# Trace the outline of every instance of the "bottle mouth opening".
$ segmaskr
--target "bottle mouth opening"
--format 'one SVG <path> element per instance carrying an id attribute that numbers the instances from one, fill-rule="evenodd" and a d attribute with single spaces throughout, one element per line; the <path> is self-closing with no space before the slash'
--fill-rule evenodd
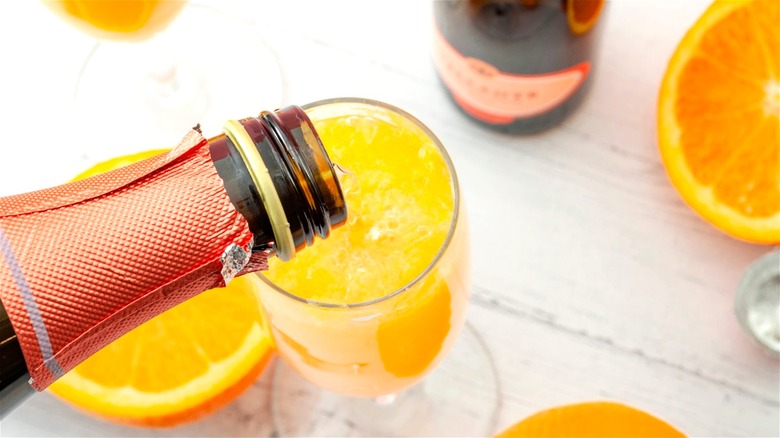
<path id="1" fill-rule="evenodd" d="M 272 249 L 282 261 L 292 260 L 298 250 L 313 244 L 316 236 L 322 239 L 329 237 L 331 229 L 345 223 L 347 218 L 346 204 L 338 176 L 323 144 L 307 114 L 298 106 L 291 106 L 272 112 L 263 112 L 259 116 L 227 121 L 224 126 L 224 136 L 215 138 L 211 146 L 213 159 L 233 204 L 248 222 L 255 237 L 255 249 Z"/>
<path id="2" fill-rule="evenodd" d="M 300 185 L 309 196 L 304 196 L 309 206 L 308 211 L 312 213 L 311 219 L 318 236 L 323 239 L 329 236 L 330 230 L 344 224 L 347 218 L 347 210 L 344 195 L 334 167 L 321 140 L 308 116 L 300 107 L 290 106 L 272 113 L 262 113 L 261 118 L 285 140 L 289 141 L 289 147 L 284 149 L 291 155 L 289 162 L 293 163 L 293 172 L 298 172 Z"/>
<path id="3" fill-rule="evenodd" d="M 271 164 L 271 168 L 278 167 L 272 160 L 263 159 L 263 155 L 273 155 L 273 151 L 268 151 L 268 146 L 258 148 L 259 144 L 267 145 L 272 142 L 266 137 L 262 135 L 260 130 L 255 129 L 246 122 L 252 119 L 244 119 L 243 121 L 229 120 L 223 126 L 224 132 L 240 156 L 240 163 L 248 172 L 250 179 L 246 184 L 254 184 L 260 199 L 265 214 L 271 227 L 270 234 L 274 235 L 272 245 L 278 257 L 286 261 L 294 257 L 296 249 L 292 232 L 280 193 L 274 181 L 275 177 L 267 164 Z M 251 224 L 259 215 L 257 211 L 249 211 L 249 217 L 244 216 Z"/>

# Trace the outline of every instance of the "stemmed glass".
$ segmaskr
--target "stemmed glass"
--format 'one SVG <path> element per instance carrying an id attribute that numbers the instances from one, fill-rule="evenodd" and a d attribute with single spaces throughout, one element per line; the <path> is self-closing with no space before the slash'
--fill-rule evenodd
<path id="1" fill-rule="evenodd" d="M 470 287 L 470 267 L 469 229 L 454 167 L 442 144 L 428 128 L 408 113 L 386 104 L 364 99 L 334 99 L 305 106 L 333 161 L 355 173 L 341 177 L 348 208 L 362 202 L 361 211 L 352 211 L 345 230 L 335 230 L 329 239 L 307 250 L 341 251 L 327 271 L 294 266 L 306 262 L 301 254 L 291 261 L 294 275 L 278 264 L 262 275 L 261 298 L 281 361 L 275 370 L 272 406 L 278 434 L 282 436 L 433 436 L 473 436 L 490 434 L 495 416 L 497 400 L 497 383 L 494 369 L 484 345 L 472 329 L 463 330 Z M 427 223 L 423 214 L 417 219 L 415 232 L 424 235 L 430 228 L 443 225 L 447 235 L 439 246 L 431 248 L 427 259 L 412 260 L 414 248 L 401 249 L 409 253 L 402 265 L 371 266 L 381 277 L 407 268 L 411 281 L 394 289 L 373 291 L 368 300 L 346 296 L 317 298 L 317 290 L 286 289 L 292 278 L 315 277 L 304 288 L 323 286 L 334 276 L 356 276 L 368 266 L 348 255 L 351 239 L 366 237 L 348 229 L 359 225 L 369 210 L 389 217 L 396 206 L 379 205 L 394 190 L 412 190 L 419 182 L 423 202 L 436 203 L 451 195 L 452 203 L 444 223 Z M 363 174 L 351 167 L 350 156 L 368 156 L 379 171 L 387 171 L 375 149 L 377 144 L 392 149 L 410 136 L 433 145 L 429 150 L 420 147 L 419 156 L 404 157 L 400 179 L 413 178 L 399 187 L 399 179 L 382 181 L 367 190 Z M 334 135 L 328 125 L 334 120 L 357 127 L 360 132 L 343 138 Z M 399 248 L 382 248 L 379 228 L 394 226 L 392 220 L 380 226 L 378 222 L 368 232 L 368 238 L 377 240 L 376 251 L 393 251 Z M 445 184 L 426 186 L 423 178 L 444 169 Z M 371 123 L 389 123 L 389 130 Z M 401 209 L 404 196 L 415 196 L 407 192 L 396 205 Z M 383 135 L 395 136 L 399 138 L 381 139 Z M 365 134 L 369 140 L 355 139 Z"/>
<path id="2" fill-rule="evenodd" d="M 282 79 L 277 57 L 265 43 L 255 23 L 209 6 L 181 0 L 43 0 L 44 4 L 80 29 L 95 37 L 97 42 L 83 65 L 74 94 L 81 122 L 90 128 L 81 130 L 87 155 L 94 160 L 106 159 L 119 154 L 136 152 L 141 148 L 174 146 L 189 129 L 198 124 L 207 132 L 219 132 L 223 120 L 256 113 L 259 108 L 276 108 L 282 103 Z"/>

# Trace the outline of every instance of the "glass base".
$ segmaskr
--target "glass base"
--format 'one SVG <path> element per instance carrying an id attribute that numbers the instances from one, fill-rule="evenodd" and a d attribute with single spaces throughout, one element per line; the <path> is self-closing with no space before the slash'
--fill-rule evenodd
<path id="1" fill-rule="evenodd" d="M 99 160 L 137 151 L 175 146 L 192 127 L 200 124 L 204 135 L 208 137 L 221 134 L 224 121 L 256 115 L 262 110 L 273 110 L 281 106 L 283 98 L 283 81 L 277 56 L 265 42 L 256 25 L 207 7 L 188 4 L 166 29 L 146 40 L 138 42 L 99 42 L 86 61 L 79 78 L 75 93 L 85 151 L 90 159 Z"/>
<path id="2" fill-rule="evenodd" d="M 500 393 L 497 375 L 487 347 L 474 329 L 467 323 L 454 347 L 438 367 L 421 382 L 403 392 L 374 399 L 367 399 L 344 396 L 323 390 L 301 377 L 281 360 L 277 361 L 273 382 L 272 409 L 277 436 L 355 437 L 360 436 L 488 436 L 495 432 Z"/>

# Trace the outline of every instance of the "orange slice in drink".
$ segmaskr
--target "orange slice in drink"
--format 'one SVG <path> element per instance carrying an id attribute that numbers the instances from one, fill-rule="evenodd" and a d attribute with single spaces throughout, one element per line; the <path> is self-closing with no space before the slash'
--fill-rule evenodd
<path id="1" fill-rule="evenodd" d="M 564 406 L 546 410 L 533 415 L 518 423 L 497 435 L 496 438 L 551 438 L 555 437 L 566 438 L 572 437 L 585 438 L 685 438 L 684 434 L 665 422 L 649 414 L 621 404 L 609 402 L 590 402 Z"/>
<path id="2" fill-rule="evenodd" d="M 770 244 L 780 242 L 780 24 L 780 2 L 719 0 L 713 3 L 686 34 L 669 63 L 660 92 L 658 111 L 658 132 L 660 152 L 671 181 L 687 204 L 714 226 L 737 238 L 753 242 Z"/>
<path id="3" fill-rule="evenodd" d="M 49 387 L 50 391 L 79 409 L 116 422 L 135 425 L 161 427 L 178 425 L 196 420 L 229 403 L 254 381 L 267 364 L 272 354 L 272 341 L 265 328 L 258 295 L 258 280 L 253 274 L 233 279 L 227 287 L 204 292 L 138 327 L 86 360 Z M 137 161 L 163 151 L 153 151 L 109 160 L 76 177 L 83 178 Z"/>
<path id="4" fill-rule="evenodd" d="M 566 10 L 568 22 L 571 30 L 575 35 L 583 34 L 590 30 L 598 20 L 604 7 L 604 0 L 566 0 Z"/>

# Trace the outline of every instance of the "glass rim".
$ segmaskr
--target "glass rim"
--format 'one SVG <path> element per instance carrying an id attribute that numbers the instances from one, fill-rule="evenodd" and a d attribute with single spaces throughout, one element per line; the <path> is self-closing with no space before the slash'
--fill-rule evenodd
<path id="1" fill-rule="evenodd" d="M 453 192 L 453 205 L 451 222 L 446 236 L 435 256 L 421 272 L 407 283 L 391 292 L 378 298 L 357 303 L 341 304 L 308 299 L 303 298 L 288 291 L 271 281 L 260 271 L 257 276 L 267 285 L 277 292 L 300 303 L 317 307 L 336 309 L 352 309 L 365 308 L 394 298 L 409 290 L 428 276 L 443 256 L 453 239 L 455 231 L 460 220 L 460 188 L 455 168 L 450 156 L 437 136 L 424 124 L 418 119 L 409 113 L 393 105 L 380 101 L 366 98 L 348 97 L 339 97 L 320 100 L 300 106 L 306 112 L 317 107 L 335 104 L 350 103 L 377 107 L 389 110 L 407 119 L 420 129 L 432 140 L 445 162 L 450 176 L 451 188 Z"/>

